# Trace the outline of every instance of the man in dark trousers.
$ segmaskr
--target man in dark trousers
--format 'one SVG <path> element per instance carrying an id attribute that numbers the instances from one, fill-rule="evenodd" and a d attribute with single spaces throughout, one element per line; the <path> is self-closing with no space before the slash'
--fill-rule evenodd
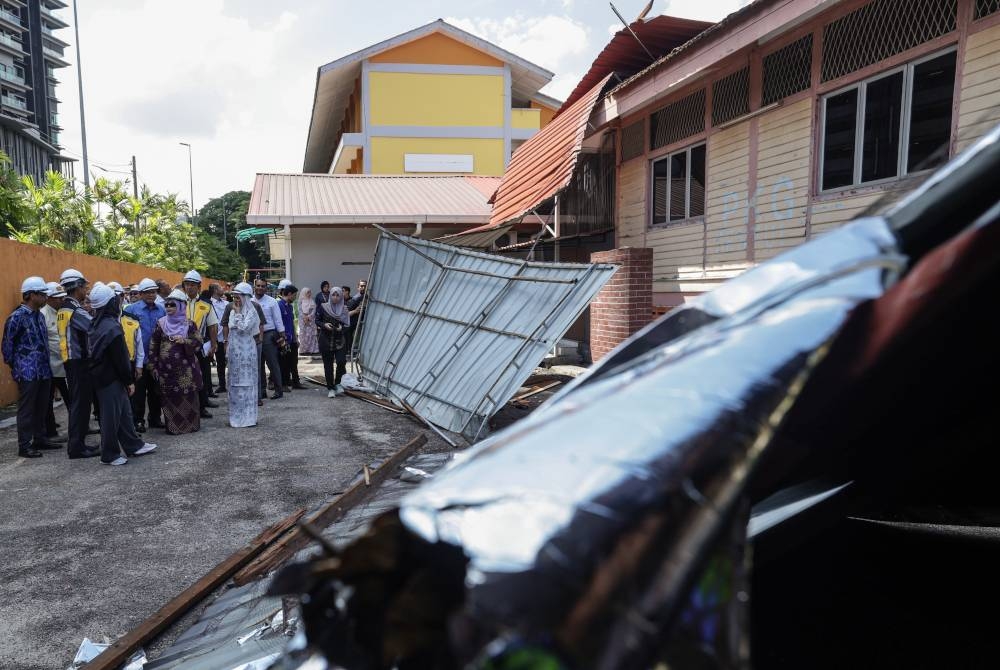
<path id="1" fill-rule="evenodd" d="M 2 345 L 3 358 L 10 367 L 13 379 L 17 382 L 19 393 L 17 419 L 18 455 L 25 458 L 36 458 L 42 455 L 40 449 L 60 449 L 61 445 L 49 441 L 45 436 L 45 423 L 50 394 L 51 374 L 46 327 L 40 309 L 45 305 L 48 295 L 48 290 L 43 278 L 35 276 L 25 279 L 21 286 L 22 303 L 8 318 L 5 324 Z"/>
<path id="2" fill-rule="evenodd" d="M 183 290 L 188 297 L 187 308 L 187 317 L 198 329 L 203 342 L 208 346 L 208 351 L 199 348 L 196 354 L 202 373 L 203 383 L 202 388 L 199 392 L 199 397 L 201 408 L 200 417 L 205 418 L 211 418 L 212 414 L 206 409 L 218 407 L 218 403 L 211 401 L 209 396 L 212 392 L 211 360 L 214 356 L 217 347 L 218 319 L 211 303 L 207 300 L 201 299 L 200 295 L 202 279 L 198 271 L 190 270 L 184 277 L 182 281 Z"/>
<path id="3" fill-rule="evenodd" d="M 278 303 L 275 299 L 267 294 L 267 284 L 265 280 L 259 278 L 254 281 L 254 297 L 252 301 L 260 306 L 264 317 L 261 354 L 259 366 L 260 398 L 264 398 L 266 394 L 266 380 L 264 374 L 264 366 L 266 362 L 274 389 L 271 399 L 275 400 L 283 397 L 282 377 L 279 355 L 285 341 L 284 326 Z"/>
<path id="4" fill-rule="evenodd" d="M 155 444 L 145 443 L 135 432 L 129 396 L 134 390 L 135 364 L 130 358 L 126 336 L 120 321 L 121 317 L 120 298 L 113 287 L 96 281 L 90 293 L 91 304 L 94 309 L 94 316 L 89 334 L 90 358 L 89 372 L 102 405 L 101 442 L 101 462 L 106 465 L 119 466 L 127 463 L 127 458 L 121 455 L 122 449 L 129 456 L 138 456 L 152 452 L 157 448 Z M 128 337 L 134 340 L 139 327 L 136 323 L 136 330 Z"/>
<path id="5" fill-rule="evenodd" d="M 365 300 L 367 285 L 367 280 L 360 280 L 358 283 L 358 292 L 352 297 L 348 298 L 349 293 L 345 290 L 345 294 L 346 305 L 349 311 L 350 317 L 350 326 L 346 335 L 346 353 L 348 360 L 353 360 L 354 338 L 356 334 L 358 324 L 365 307 Z"/>
<path id="6" fill-rule="evenodd" d="M 165 309 L 157 303 L 158 287 L 156 282 L 148 278 L 142 278 L 137 287 L 140 299 L 126 307 L 125 314 L 139 321 L 144 358 L 141 375 L 136 380 L 136 388 L 131 398 L 133 418 L 137 432 L 142 433 L 146 431 L 146 407 L 148 399 L 148 427 L 153 428 L 165 428 L 161 416 L 161 406 L 158 383 L 153 374 L 152 365 L 148 356 L 152 336 L 158 320 L 166 315 Z"/>
<path id="7" fill-rule="evenodd" d="M 92 319 L 82 304 L 86 297 L 87 281 L 79 271 L 71 268 L 61 274 L 60 283 L 67 295 L 57 315 L 57 326 L 59 330 L 61 351 L 64 361 L 69 392 L 69 418 L 67 452 L 70 459 L 96 457 L 100 451 L 85 444 L 85 437 L 88 433 L 90 409 L 94 399 L 94 390 L 89 373 L 88 346 L 88 335 Z"/>

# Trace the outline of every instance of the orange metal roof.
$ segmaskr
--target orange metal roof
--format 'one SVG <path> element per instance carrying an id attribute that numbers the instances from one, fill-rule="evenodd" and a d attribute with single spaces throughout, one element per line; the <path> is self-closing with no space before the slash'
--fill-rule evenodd
<path id="1" fill-rule="evenodd" d="M 496 193 L 489 227 L 495 227 L 519 217 L 565 188 L 571 179 L 584 138 L 589 117 L 610 75 L 607 75 L 524 144 L 515 152 Z"/>
<path id="2" fill-rule="evenodd" d="M 602 78 L 613 73 L 619 82 L 650 66 L 653 61 L 643 48 L 643 44 L 658 60 L 713 25 L 712 23 L 662 15 L 645 20 L 636 20 L 629 27 L 642 42 L 642 46 L 627 29 L 619 30 L 596 58 L 590 68 L 560 108 L 560 112 L 584 95 Z"/>

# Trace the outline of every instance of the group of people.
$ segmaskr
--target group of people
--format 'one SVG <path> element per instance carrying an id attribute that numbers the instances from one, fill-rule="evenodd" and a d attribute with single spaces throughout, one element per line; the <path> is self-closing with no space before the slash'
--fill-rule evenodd
<path id="1" fill-rule="evenodd" d="M 173 435 L 199 431 L 201 419 L 211 418 L 219 393 L 228 393 L 230 425 L 238 428 L 255 426 L 268 388 L 263 368 L 269 368 L 273 401 L 301 385 L 298 373 L 298 354 L 322 354 L 329 398 L 343 393 L 342 381 L 355 327 L 365 305 L 366 283 L 360 281 L 357 294 L 325 282 L 315 299 L 307 288 L 301 292 L 297 333 L 294 306 L 300 291 L 286 279 L 279 284 L 277 300 L 270 295 L 264 279 L 230 285 L 212 284 L 202 291 L 202 276 L 192 269 L 177 286 L 146 278 L 127 288 L 116 282 L 90 284 L 80 271 L 68 268 L 56 283 L 30 276 L 21 284 L 22 303 L 6 320 L 1 351 L 19 388 L 17 424 L 19 456 L 38 459 L 44 450 L 66 448 L 70 459 L 97 457 L 107 465 L 125 465 L 127 457 L 148 454 L 158 447 L 138 437 L 150 428 L 160 428 Z M 56 390 L 65 401 L 69 415 L 67 435 L 60 435 L 53 410 Z M 87 444 L 86 435 L 100 432 L 100 445 Z M 211 366 L 215 362 L 219 385 L 212 388 Z M 90 429 L 91 408 L 100 426 L 99 430 Z"/>

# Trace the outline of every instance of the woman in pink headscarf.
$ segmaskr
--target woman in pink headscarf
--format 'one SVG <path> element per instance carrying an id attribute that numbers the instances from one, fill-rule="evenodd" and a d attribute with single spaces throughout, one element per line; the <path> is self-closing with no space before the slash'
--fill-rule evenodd
<path id="1" fill-rule="evenodd" d="M 301 290 L 299 312 L 299 354 L 314 355 L 319 352 L 315 317 L 317 308 L 310 288 L 306 287 Z"/>
<path id="2" fill-rule="evenodd" d="M 187 317 L 187 295 L 176 289 L 165 298 L 166 315 L 158 320 L 151 340 L 149 356 L 154 376 L 158 381 L 167 434 L 178 434 L 194 432 L 200 429 L 200 407 L 198 393 L 203 383 L 200 366 L 195 353 L 201 346 L 200 330 Z"/>

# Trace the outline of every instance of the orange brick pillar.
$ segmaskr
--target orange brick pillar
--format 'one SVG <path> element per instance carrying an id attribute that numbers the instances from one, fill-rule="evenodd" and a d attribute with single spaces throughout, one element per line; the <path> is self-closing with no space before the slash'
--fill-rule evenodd
<path id="1" fill-rule="evenodd" d="M 652 313 L 652 272 L 653 250 L 649 248 L 636 248 L 627 247 L 590 254 L 591 263 L 608 263 L 621 266 L 591 303 L 590 344 L 592 360 L 596 363 L 621 342 L 648 324 Z"/>

